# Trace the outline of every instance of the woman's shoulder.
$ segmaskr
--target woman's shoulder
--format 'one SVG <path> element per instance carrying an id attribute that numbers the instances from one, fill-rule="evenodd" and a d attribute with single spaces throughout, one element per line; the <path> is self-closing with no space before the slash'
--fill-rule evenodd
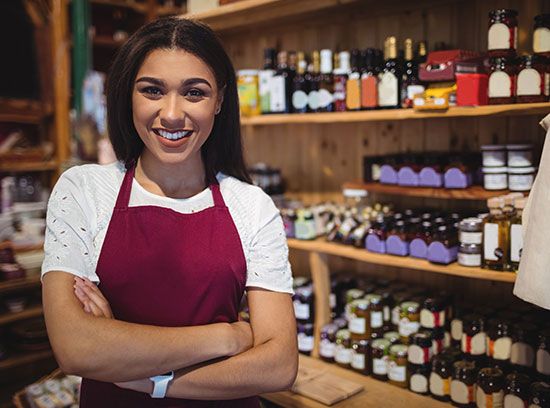
<path id="1" fill-rule="evenodd" d="M 122 179 L 126 170 L 122 162 L 117 161 L 109 164 L 86 164 L 74 166 L 62 173 L 60 180 L 61 181 L 76 183 L 83 188 L 96 188 L 105 185 L 117 185 Z"/>

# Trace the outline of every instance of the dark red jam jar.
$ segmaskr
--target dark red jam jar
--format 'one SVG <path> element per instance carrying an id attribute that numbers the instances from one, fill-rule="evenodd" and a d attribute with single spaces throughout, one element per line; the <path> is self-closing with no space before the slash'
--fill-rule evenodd
<path id="1" fill-rule="evenodd" d="M 489 13 L 488 46 L 488 52 L 491 57 L 506 57 L 515 56 L 517 48 L 518 34 L 518 13 L 516 10 L 506 9 L 497 9 L 499 10 L 494 10 Z"/>

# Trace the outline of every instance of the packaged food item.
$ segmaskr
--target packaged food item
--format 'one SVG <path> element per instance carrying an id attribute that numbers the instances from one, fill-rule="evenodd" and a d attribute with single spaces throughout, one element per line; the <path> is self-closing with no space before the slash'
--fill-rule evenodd
<path id="1" fill-rule="evenodd" d="M 482 165 L 485 167 L 504 167 L 507 165 L 506 156 L 506 152 L 507 146 L 503 145 L 481 145 L 482 157 Z"/>
<path id="2" fill-rule="evenodd" d="M 351 366 L 353 370 L 360 373 L 364 375 L 369 375 L 371 366 L 371 349 L 370 340 L 363 339 L 361 340 L 353 340 L 352 345 Z"/>
<path id="3" fill-rule="evenodd" d="M 330 363 L 334 362 L 335 351 L 336 347 L 336 335 L 338 328 L 335 324 L 331 323 L 326 325 L 322 328 L 320 333 L 319 354 L 320 358 L 325 361 Z"/>
<path id="4" fill-rule="evenodd" d="M 258 70 L 239 70 L 237 73 L 237 83 L 239 98 L 239 105 L 243 116 L 252 116 L 261 114 L 261 109 L 259 97 L 258 74 Z"/>
<path id="5" fill-rule="evenodd" d="M 388 381 L 389 350 L 391 345 L 390 341 L 386 339 L 377 339 L 372 342 L 372 368 L 371 372 L 372 377 L 377 379 L 381 381 Z"/>
<path id="6" fill-rule="evenodd" d="M 454 363 L 453 368 L 453 374 L 450 389 L 450 395 L 453 405 L 461 407 L 475 407 L 475 387 L 477 376 L 477 370 L 474 362 L 462 360 Z"/>
<path id="7" fill-rule="evenodd" d="M 532 158 L 533 156 L 533 144 L 510 144 L 506 145 L 507 155 L 507 167 L 531 167 L 533 164 Z"/>
<path id="8" fill-rule="evenodd" d="M 399 344 L 397 344 L 390 347 L 390 359 L 388 367 L 388 376 L 389 382 L 400 387 L 405 388 L 407 387 L 407 346 Z"/>
<path id="9" fill-rule="evenodd" d="M 453 371 L 453 360 L 448 354 L 439 354 L 432 359 L 432 368 L 429 381 L 429 388 L 432 398 L 446 402 L 450 401 L 450 388 L 451 378 Z"/>
<path id="10" fill-rule="evenodd" d="M 527 406 L 529 399 L 529 395 L 531 380 L 526 374 L 512 373 L 507 375 L 505 380 L 504 395 L 503 408 L 522 408 Z"/>
<path id="11" fill-rule="evenodd" d="M 516 54 L 518 38 L 518 13 L 516 10 L 506 9 L 498 9 L 490 12 L 489 16 L 488 47 L 489 55 L 495 57 L 512 57 Z"/>
<path id="12" fill-rule="evenodd" d="M 490 63 L 490 69 L 488 93 L 489 97 L 489 104 L 511 104 L 515 102 L 516 96 L 516 91 L 517 71 L 518 67 L 515 58 L 508 58 L 500 57 L 498 58 L 491 58 Z"/>
<path id="13" fill-rule="evenodd" d="M 409 390 L 415 393 L 425 395 L 429 394 L 429 380 L 430 376 L 431 368 L 430 364 L 419 365 L 410 363 L 407 368 L 408 382 L 408 386 Z"/>
<path id="14" fill-rule="evenodd" d="M 504 398 L 504 373 L 500 368 L 492 367 L 481 368 L 478 374 L 476 392 L 476 405 L 480 408 L 494 408 L 503 406 Z"/>
<path id="15" fill-rule="evenodd" d="M 535 16 L 534 20 L 533 41 L 533 50 L 536 54 L 547 57 L 550 57 L 550 14 L 542 14 Z"/>
<path id="16" fill-rule="evenodd" d="M 510 191 L 525 192 L 530 191 L 533 185 L 535 177 L 536 169 L 533 167 L 509 167 L 508 170 L 508 183 Z"/>

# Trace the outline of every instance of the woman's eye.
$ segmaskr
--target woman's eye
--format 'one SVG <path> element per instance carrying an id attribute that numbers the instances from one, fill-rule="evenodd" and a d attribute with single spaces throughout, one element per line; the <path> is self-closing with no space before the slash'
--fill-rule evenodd
<path id="1" fill-rule="evenodd" d="M 157 87 L 149 86 L 151 87 L 146 87 L 141 90 L 141 92 L 147 95 L 156 96 L 158 96 L 162 94 L 162 91 Z"/>
<path id="2" fill-rule="evenodd" d="M 197 89 L 193 88 L 195 89 L 190 89 L 187 93 L 187 95 L 193 98 L 199 98 L 204 96 L 204 92 L 199 89 Z"/>

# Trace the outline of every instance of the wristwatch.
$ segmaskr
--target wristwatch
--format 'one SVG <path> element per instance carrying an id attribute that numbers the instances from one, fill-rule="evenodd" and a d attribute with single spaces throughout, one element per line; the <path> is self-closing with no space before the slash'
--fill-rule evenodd
<path id="1" fill-rule="evenodd" d="M 161 375 L 150 377 L 150 380 L 153 382 L 154 386 L 153 392 L 149 395 L 153 398 L 165 398 L 169 382 L 174 379 L 174 372 L 172 371 Z"/>

